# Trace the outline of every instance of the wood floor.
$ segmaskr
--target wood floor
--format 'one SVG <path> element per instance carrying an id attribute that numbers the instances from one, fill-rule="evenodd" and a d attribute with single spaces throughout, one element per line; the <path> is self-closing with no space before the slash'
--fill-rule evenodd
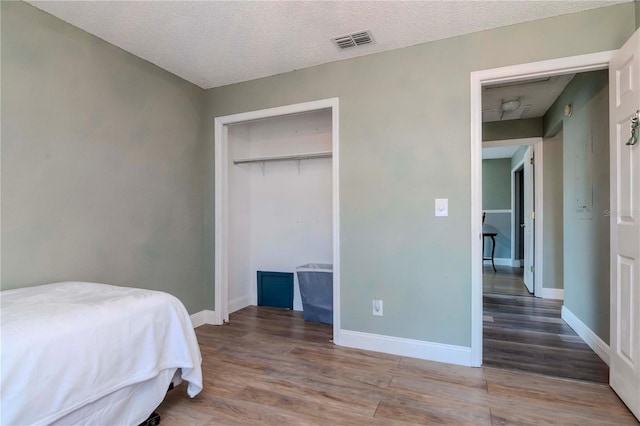
<path id="1" fill-rule="evenodd" d="M 483 362 L 485 366 L 513 369 L 554 376 L 608 384 L 609 368 L 561 318 L 562 301 L 537 298 L 530 295 L 523 283 L 521 268 L 512 268 L 501 266 L 496 273 L 486 270 L 483 276 L 484 295 L 483 350 Z"/>
<path id="2" fill-rule="evenodd" d="M 523 276 L 523 268 L 515 268 L 503 266 L 496 266 L 497 272 L 494 272 L 492 268 L 485 265 L 483 275 L 483 293 L 500 294 L 504 295 L 525 296 L 532 296 L 524 285 Z"/>
<path id="3" fill-rule="evenodd" d="M 184 383 L 170 392 L 158 411 L 162 418 L 161 426 L 182 425 L 281 425 L 445 424 L 456 425 L 614 425 L 637 424 L 633 417 L 607 385 L 562 379 L 492 368 L 470 368 L 339 347 L 331 343 L 331 326 L 304 322 L 299 312 L 260 307 L 248 307 L 231 315 L 231 324 L 223 326 L 201 326 L 196 330 L 203 357 L 204 390 L 195 399 L 188 399 Z"/>

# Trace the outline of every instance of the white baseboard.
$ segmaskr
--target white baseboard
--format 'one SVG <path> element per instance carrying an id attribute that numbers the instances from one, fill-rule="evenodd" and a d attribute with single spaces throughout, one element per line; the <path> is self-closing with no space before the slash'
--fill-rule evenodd
<path id="1" fill-rule="evenodd" d="M 561 315 L 562 319 L 576 332 L 599 357 L 608 365 L 610 364 L 610 347 L 598 336 L 590 329 L 574 314 L 565 306 L 562 307 Z"/>
<path id="2" fill-rule="evenodd" d="M 494 258 L 494 264 L 498 266 L 512 266 L 512 260 L 509 258 Z M 485 260 L 484 262 L 484 266 L 491 266 L 491 261 L 489 260 Z"/>
<path id="3" fill-rule="evenodd" d="M 347 347 L 380 352 L 446 363 L 468 366 L 472 365 L 471 349 L 472 348 L 431 342 L 374 334 L 345 330 L 339 330 L 339 345 Z"/>
<path id="4" fill-rule="evenodd" d="M 539 296 L 546 299 L 549 299 L 564 300 L 564 289 L 546 288 L 542 287 L 542 294 Z"/>
<path id="5" fill-rule="evenodd" d="M 211 310 L 203 310 L 191 315 L 190 316 L 193 327 L 196 328 L 202 325 L 207 324 L 216 325 L 215 318 L 215 312 Z"/>
<path id="6" fill-rule="evenodd" d="M 521 261 L 519 260 L 511 260 L 511 266 L 514 267 L 521 267 L 522 265 Z"/>
<path id="7" fill-rule="evenodd" d="M 241 296 L 228 301 L 228 312 L 231 313 L 235 312 L 248 306 L 252 305 L 252 299 L 253 299 L 252 295 L 244 295 L 246 296 Z"/>

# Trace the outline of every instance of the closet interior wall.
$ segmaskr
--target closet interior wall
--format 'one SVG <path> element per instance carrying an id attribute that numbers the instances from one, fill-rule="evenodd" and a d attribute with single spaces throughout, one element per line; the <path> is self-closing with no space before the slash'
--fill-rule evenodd
<path id="1" fill-rule="evenodd" d="M 233 160 L 307 153 L 331 151 L 331 110 L 322 110 L 232 125 L 228 127 L 229 179 L 228 191 L 229 211 L 227 228 L 229 249 L 228 296 L 230 313 L 247 306 L 257 304 L 257 288 L 256 271 L 295 272 L 295 267 L 308 263 L 332 263 L 332 159 L 328 158 L 235 164 Z M 303 310 L 297 278 L 294 273 L 294 310 Z"/>

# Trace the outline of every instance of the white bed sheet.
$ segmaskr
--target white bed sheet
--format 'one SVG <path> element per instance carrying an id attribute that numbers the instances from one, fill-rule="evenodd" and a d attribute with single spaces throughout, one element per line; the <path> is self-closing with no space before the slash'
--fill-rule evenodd
<path id="1" fill-rule="evenodd" d="M 144 422 L 155 409 L 160 405 L 167 393 L 168 387 L 175 369 L 169 369 L 162 372 L 152 379 L 144 382 L 130 385 L 117 390 L 64 416 L 53 422 L 48 426 L 108 426 L 121 425 L 136 426 Z"/>
<path id="2" fill-rule="evenodd" d="M 43 425 L 53 423 L 67 415 L 118 390 L 149 381 L 159 376 L 170 375 L 169 369 L 181 368 L 181 379 L 188 381 L 187 393 L 192 397 L 202 390 L 201 355 L 188 313 L 180 301 L 167 293 L 93 283 L 65 282 L 0 292 L 1 356 L 0 404 L 2 425 Z M 114 412 L 114 421 L 104 420 L 103 424 L 123 424 Z"/>

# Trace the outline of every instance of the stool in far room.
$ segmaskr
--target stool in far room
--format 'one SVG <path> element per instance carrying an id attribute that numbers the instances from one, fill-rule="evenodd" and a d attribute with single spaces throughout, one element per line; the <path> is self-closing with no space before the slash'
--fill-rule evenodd
<path id="1" fill-rule="evenodd" d="M 490 260 L 493 268 L 494 272 L 497 272 L 494 262 L 495 245 L 496 245 L 495 237 L 497 236 L 497 233 L 493 232 L 483 232 L 483 243 L 482 247 L 483 253 L 483 264 L 484 262 L 485 261 Z M 484 240 L 488 237 L 490 238 L 492 242 L 491 255 L 490 257 L 484 257 Z"/>
<path id="2" fill-rule="evenodd" d="M 497 272 L 494 262 L 494 256 L 496 243 L 495 238 L 498 234 L 495 232 L 487 232 L 483 229 L 482 237 L 482 243 L 483 241 L 482 247 L 483 263 L 484 265 L 484 261 L 490 260 L 493 268 L 494 272 Z M 484 257 L 485 239 L 487 237 L 491 239 L 492 242 L 491 255 L 490 257 Z M 483 228 L 485 222 L 486 212 L 483 212 L 482 220 Z"/>

